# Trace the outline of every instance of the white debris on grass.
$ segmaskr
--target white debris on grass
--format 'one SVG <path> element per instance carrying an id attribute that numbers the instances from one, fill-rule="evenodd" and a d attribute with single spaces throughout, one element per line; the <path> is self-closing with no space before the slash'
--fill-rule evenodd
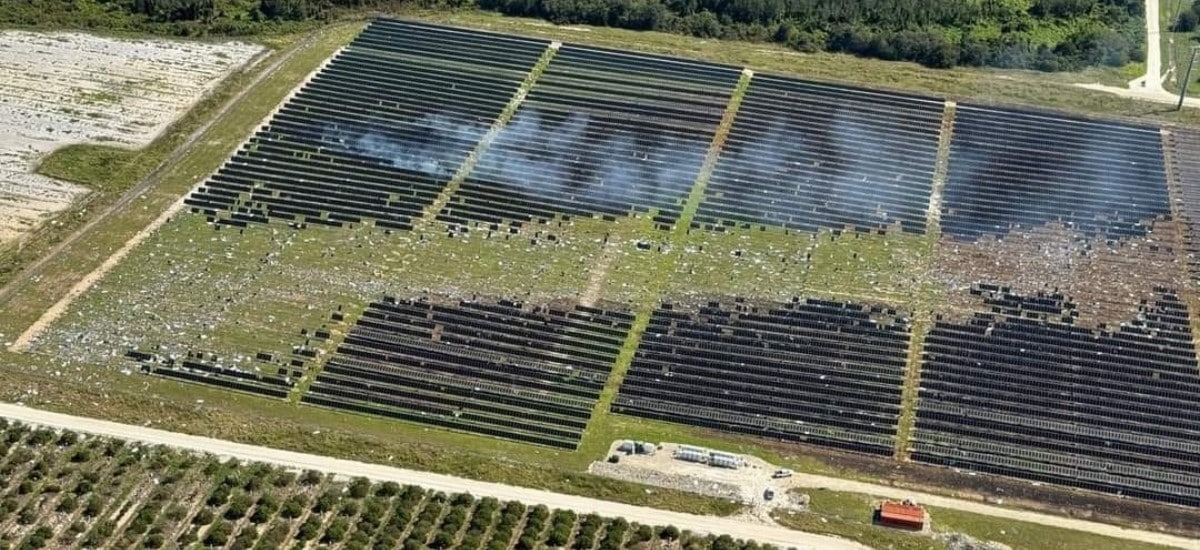
<path id="1" fill-rule="evenodd" d="M 176 41 L 120 40 L 75 33 L 42 33 L 0 31 L 0 245 L 11 242 L 85 195 L 87 189 L 30 173 L 39 158 L 53 150 L 72 143 L 99 142 L 143 148 L 217 84 L 226 75 L 254 58 L 264 48 L 243 43 L 205 43 Z"/>

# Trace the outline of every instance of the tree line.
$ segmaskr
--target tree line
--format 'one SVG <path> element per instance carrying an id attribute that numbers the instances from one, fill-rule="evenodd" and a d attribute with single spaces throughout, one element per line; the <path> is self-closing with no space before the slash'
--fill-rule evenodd
<path id="1" fill-rule="evenodd" d="M 298 472 L 262 463 L 246 463 L 172 449 L 11 423 L 0 417 L 0 523 L 5 525 L 0 547 L 27 550 L 47 548 L 186 548 L 275 549 L 314 546 L 350 549 L 457 550 L 645 550 L 652 547 L 673 547 L 682 550 L 781 550 L 777 547 L 723 536 L 702 535 L 670 526 L 658 527 L 612 518 L 465 494 L 451 494 L 393 482 L 376 482 L 360 477 L 344 481 L 314 470 Z"/>
<path id="2" fill-rule="evenodd" d="M 190 35 L 203 34 L 245 35 L 298 27 L 334 16 L 338 11 L 418 3 L 425 7 L 481 8 L 512 15 L 542 18 L 558 24 L 586 24 L 687 34 L 699 37 L 779 43 L 803 52 L 832 51 L 890 60 L 913 61 L 932 67 L 977 66 L 1036 69 L 1045 71 L 1072 70 L 1095 65 L 1119 66 L 1144 57 L 1143 0 L 5 0 L 6 8 L 0 11 L 0 25 L 97 27 Z M 1199 13 L 1187 9 L 1177 26 L 1195 26 Z"/>
<path id="3" fill-rule="evenodd" d="M 1195 2 L 1187 6 L 1182 6 L 1170 30 L 1177 32 L 1195 32 L 1200 24 L 1200 2 Z"/>
<path id="4" fill-rule="evenodd" d="M 478 0 L 480 7 L 512 15 L 538 17 L 562 24 L 587 24 L 691 34 L 697 37 L 778 42 L 803 52 L 832 51 L 890 60 L 914 61 L 931 67 L 952 67 L 958 65 L 1028 68 L 1051 71 L 1072 70 L 1095 65 L 1119 66 L 1144 56 L 1142 0 Z"/>

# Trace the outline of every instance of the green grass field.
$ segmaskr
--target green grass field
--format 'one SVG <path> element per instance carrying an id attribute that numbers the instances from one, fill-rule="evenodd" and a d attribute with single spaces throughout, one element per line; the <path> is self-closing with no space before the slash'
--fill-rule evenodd
<path id="1" fill-rule="evenodd" d="M 654 230 L 649 215 L 608 222 L 581 219 L 532 227 L 517 237 L 481 231 L 450 238 L 437 223 L 412 233 L 387 234 L 367 228 L 295 230 L 282 225 L 215 231 L 199 215 L 181 214 L 153 235 L 79 300 L 42 337 L 31 355 L 0 351 L 0 398 L 57 410 L 270 446 L 347 457 L 678 510 L 732 515 L 741 505 L 589 476 L 583 472 L 617 438 L 689 443 L 754 454 L 781 465 L 809 472 L 863 478 L 863 474 L 797 450 L 793 455 L 748 438 L 610 414 L 606 407 L 638 341 L 630 337 L 578 451 L 564 452 L 129 374 L 123 351 L 161 346 L 167 352 L 206 351 L 233 362 L 261 351 L 283 353 L 303 339 L 299 331 L 319 327 L 338 306 L 355 309 L 386 294 L 415 298 L 425 294 L 506 296 L 537 302 L 576 300 L 595 288 L 600 299 L 628 305 L 643 321 L 658 301 L 735 295 L 769 302 L 805 295 L 878 302 L 908 310 L 926 308 L 936 297 L 920 278 L 932 252 L 933 237 L 819 234 L 811 237 L 755 228 L 718 233 L 685 229 L 700 196 L 694 193 L 676 232 Z M 595 28 L 578 30 L 475 12 L 406 13 L 430 21 L 743 64 L 762 70 L 949 95 L 1188 123 L 1200 122 L 1193 114 L 1167 115 L 1140 104 L 1074 88 L 1068 83 L 1083 76 L 959 69 L 944 71 L 829 54 L 802 55 L 761 44 L 713 43 L 679 36 Z M 329 27 L 301 49 L 211 128 L 196 147 L 132 208 L 86 235 L 1 306 L 0 342 L 13 339 L 77 281 L 222 162 L 255 125 L 311 70 L 354 35 L 360 25 Z M 50 157 L 41 171 L 117 193 L 132 186 L 169 155 L 179 141 L 166 140 L 138 153 L 97 146 L 70 147 Z M 814 495 L 814 513 L 780 519 L 798 528 L 844 535 L 881 548 L 930 548 L 930 540 L 880 530 L 861 520 L 868 496 L 831 494 Z M 1069 536 L 1037 525 L 1000 535 L 994 521 L 974 514 L 945 514 L 947 528 L 1025 548 L 1086 548 L 1058 545 Z M 185 137 L 215 107 L 201 106 L 174 133 Z M 1120 70 L 1096 71 L 1085 75 L 1111 84 L 1126 77 Z M 1113 548 L 1118 543 L 1104 538 L 1089 548 Z M 232 96 L 239 80 L 227 85 Z"/>
<path id="2" fill-rule="evenodd" d="M 874 548 L 887 548 L 895 550 L 949 549 L 945 541 L 933 539 L 929 536 L 873 525 L 871 512 L 876 504 L 884 499 L 868 495 L 817 490 L 809 493 L 811 513 L 778 513 L 774 516 L 781 524 L 809 532 L 836 535 L 860 541 Z M 1162 546 L 1115 539 L 1064 529 L 967 513 L 935 507 L 927 507 L 934 533 L 966 533 L 978 539 L 1003 543 L 1014 549 L 1051 548 L 1057 550 L 1162 550 Z"/>

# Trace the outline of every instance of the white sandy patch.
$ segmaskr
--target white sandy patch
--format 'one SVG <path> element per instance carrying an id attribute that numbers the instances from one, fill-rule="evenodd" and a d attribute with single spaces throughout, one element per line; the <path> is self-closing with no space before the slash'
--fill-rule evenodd
<path id="1" fill-rule="evenodd" d="M 133 147 L 144 147 L 228 74 L 252 59 L 264 48 L 240 43 L 202 43 L 175 41 L 119 40 L 74 33 L 38 33 L 3 30 L 0 34 L 0 246 L 13 241 L 87 193 L 85 188 L 31 174 L 36 161 L 48 152 L 68 144 L 98 141 Z"/>

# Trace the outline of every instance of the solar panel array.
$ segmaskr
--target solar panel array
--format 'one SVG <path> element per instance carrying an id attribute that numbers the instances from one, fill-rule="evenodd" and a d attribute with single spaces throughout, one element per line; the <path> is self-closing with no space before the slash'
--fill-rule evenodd
<path id="1" fill-rule="evenodd" d="M 696 178 L 739 76 L 741 70 L 680 60 L 569 46 L 562 46 L 514 115 L 441 213 L 438 219 L 462 226 L 476 223 L 521 225 L 566 216 L 604 216 L 610 219 L 635 213 L 657 212 L 654 222 L 665 228 L 673 225 Z"/>
<path id="2" fill-rule="evenodd" d="M 1049 223 L 1057 222 L 1086 235 L 1114 239 L 1144 235 L 1151 220 L 1170 215 L 1159 129 L 1111 122 L 1091 121 L 1010 109 L 997 109 L 958 104 L 955 117 L 954 135 L 950 145 L 950 162 L 940 221 L 942 233 L 963 240 L 974 240 L 986 235 L 1002 237 L 1012 231 L 1027 230 Z"/>
<path id="3" fill-rule="evenodd" d="M 1161 136 L 1155 128 L 959 103 L 951 126 L 941 100 L 814 83 L 760 74 L 753 77 L 713 168 L 691 227 L 710 231 L 764 224 L 808 233 L 827 229 L 925 234 L 940 140 L 950 137 L 949 164 L 941 200 L 939 252 L 968 250 L 960 258 L 992 265 L 1005 248 L 982 246 L 992 238 L 1030 237 L 1028 251 L 1040 251 L 1033 232 L 1060 223 L 1072 232 L 1052 267 L 1006 272 L 951 265 L 935 275 L 978 284 L 967 319 L 940 317 L 924 342 L 918 420 L 910 445 L 916 460 L 1174 502 L 1199 504 L 1200 383 L 1186 305 L 1163 281 L 1175 266 L 1169 230 L 1144 240 L 1153 223 L 1171 218 Z M 380 19 L 333 60 L 187 202 L 217 223 L 372 224 L 386 229 L 409 230 L 457 174 L 464 177 L 436 218 L 452 227 L 516 227 L 565 218 L 652 213 L 659 229 L 676 226 L 742 73 L 736 68 L 568 45 L 552 50 L 547 42 Z M 797 299 L 791 303 L 758 305 L 728 297 L 698 308 L 667 302 L 655 309 L 611 410 L 618 413 L 881 455 L 893 454 L 912 325 L 901 311 L 850 300 Z M 370 305 L 302 397 L 303 402 L 561 448 L 575 448 L 634 320 L 628 311 L 487 301 L 384 300 Z M 222 367 L 210 357 L 194 356 L 179 364 L 152 366 L 157 374 L 277 397 L 286 396 L 312 356 L 301 356 L 268 376 Z M 1176 131 L 1170 172 L 1179 182 L 1192 271 L 1199 274 L 1200 133 Z M 1048 286 L 1047 275 L 1071 274 L 1087 261 L 1092 269 L 1130 282 L 1109 295 L 1012 292 L 1003 285 Z M 1083 326 L 1077 303 L 1139 312 L 1120 326 Z M 1156 272 L 1140 279 L 1133 240 L 1155 250 Z M 553 56 L 526 94 L 515 95 L 543 55 Z M 481 142 L 516 97 L 520 106 L 490 142 Z M 1109 256 L 1094 253 L 1091 240 L 1107 241 Z M 973 298 L 954 288 L 946 298 Z"/>
<path id="4" fill-rule="evenodd" d="M 632 323 L 632 314 L 576 306 L 573 310 L 526 306 L 513 302 L 462 302 L 457 305 L 441 305 L 424 301 L 386 299 L 370 305 L 329 360 L 302 399 L 306 403 L 402 419 L 525 442 L 574 449 Z"/>
<path id="5" fill-rule="evenodd" d="M 1173 129 L 1169 138 L 1172 146 L 1172 174 L 1178 183 L 1181 199 L 1180 206 L 1184 224 L 1184 246 L 1187 254 L 1190 277 L 1196 281 L 1200 281 L 1200 132 L 1178 129 Z"/>
<path id="6" fill-rule="evenodd" d="M 826 229 L 881 230 L 897 224 L 903 231 L 922 235 L 925 231 L 944 108 L 943 100 L 811 83 L 793 79 L 756 75 L 747 91 L 710 180 L 694 226 L 719 229 L 740 225 L 769 225 L 810 232 Z"/>
<path id="7" fill-rule="evenodd" d="M 220 224 L 243 226 L 275 219 L 290 223 L 338 226 L 370 221 L 379 227 L 404 230 L 431 204 L 503 110 L 547 47 L 547 42 L 441 28 L 382 19 L 372 24 L 309 82 L 200 189 L 187 199 L 187 204 Z"/>
<path id="8" fill-rule="evenodd" d="M 910 328 L 909 322 L 890 309 L 810 298 L 761 308 L 737 302 L 725 305 L 714 302 L 694 313 L 678 311 L 668 302 L 655 311 L 611 411 L 792 441 L 801 441 L 883 455 L 893 452 Z"/>
<path id="9" fill-rule="evenodd" d="M 1019 295 L 993 284 L 974 288 L 990 311 L 976 313 L 964 322 L 940 319 L 925 339 L 920 397 L 912 455 L 914 460 L 1195 506 L 1200 504 L 1200 383 L 1187 307 L 1177 296 L 1162 288 L 1157 298 L 1143 303 L 1136 317 L 1118 326 L 1096 329 L 1074 325 L 1072 311 L 1080 307 L 1069 298 L 1056 294 Z"/>

